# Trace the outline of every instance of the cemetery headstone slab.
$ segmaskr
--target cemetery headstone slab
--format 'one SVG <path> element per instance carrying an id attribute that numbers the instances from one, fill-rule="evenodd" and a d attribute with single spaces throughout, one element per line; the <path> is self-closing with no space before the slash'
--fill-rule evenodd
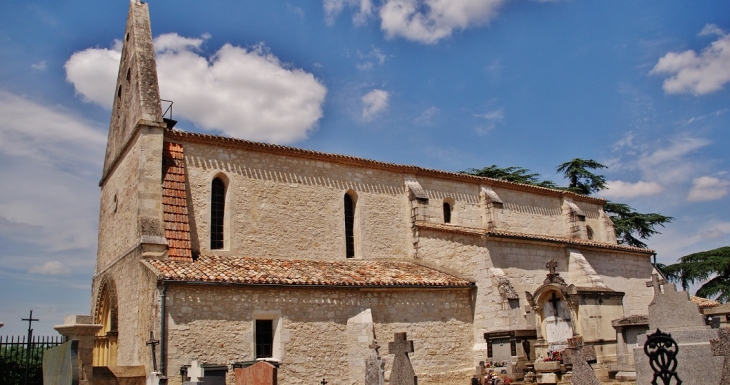
<path id="1" fill-rule="evenodd" d="M 714 356 L 724 356 L 724 359 L 721 377 L 720 385 L 730 385 L 730 328 L 722 328 L 718 330 L 719 334 L 719 338 L 710 340 L 712 351 Z"/>
<path id="2" fill-rule="evenodd" d="M 691 302 L 688 293 L 684 291 L 678 292 L 674 284 L 668 283 L 655 274 L 651 281 L 647 282 L 647 286 L 654 287 L 654 297 L 648 308 L 648 322 L 650 329 L 646 334 L 637 336 L 636 344 L 633 348 L 634 358 L 636 366 L 636 385 L 649 385 L 654 378 L 655 372 L 651 365 L 649 353 L 645 353 L 644 348 L 649 337 L 660 329 L 662 333 L 670 334 L 677 346 L 676 359 L 676 374 L 686 384 L 720 384 L 724 358 L 720 356 L 714 356 L 709 341 L 713 339 L 718 339 L 720 329 L 712 329 L 706 325 L 704 318 L 700 312 L 697 304 Z"/>
<path id="3" fill-rule="evenodd" d="M 389 383 L 391 385 L 417 385 L 417 378 L 407 353 L 414 353 L 414 348 L 413 341 L 407 339 L 406 333 L 394 333 L 394 341 L 389 343 L 389 354 L 394 354 L 393 369 L 392 367 Z"/>
<path id="4" fill-rule="evenodd" d="M 72 340 L 44 352 L 42 365 L 43 371 L 43 383 L 47 385 L 79 385 L 78 340 Z"/>
<path id="5" fill-rule="evenodd" d="M 595 346 L 585 346 L 583 340 L 582 336 L 577 336 L 572 338 L 568 339 L 568 347 L 564 352 L 563 358 L 565 364 L 572 364 L 572 380 L 574 384 L 589 385 L 600 385 L 600 382 L 589 363 L 596 361 Z"/>
<path id="6" fill-rule="evenodd" d="M 380 347 L 376 340 L 375 340 L 369 345 L 372 350 L 370 356 L 366 360 L 366 370 L 365 385 L 384 385 L 385 382 L 384 377 L 384 370 L 385 360 L 379 356 L 379 349 Z"/>

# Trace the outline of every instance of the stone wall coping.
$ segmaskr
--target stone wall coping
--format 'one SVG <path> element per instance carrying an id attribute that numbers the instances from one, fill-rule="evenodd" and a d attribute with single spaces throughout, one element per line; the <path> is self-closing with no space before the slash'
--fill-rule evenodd
<path id="1" fill-rule="evenodd" d="M 322 152 L 280 145 L 257 142 L 215 135 L 203 134 L 170 129 L 165 129 L 166 140 L 173 140 L 193 142 L 221 146 L 294 157 L 311 159 L 347 165 L 377 169 L 399 173 L 453 180 L 464 182 L 475 182 L 509 189 L 562 197 L 567 196 L 577 200 L 594 203 L 603 206 L 607 200 L 600 198 L 583 195 L 568 191 L 518 183 L 461 173 L 432 169 L 411 165 L 405 165 L 374 160 L 346 155 Z"/>
<path id="2" fill-rule="evenodd" d="M 477 227 L 471 227 L 448 224 L 435 223 L 424 221 L 416 221 L 416 226 L 420 229 L 424 229 L 436 231 L 455 233 L 464 235 L 483 236 L 487 238 L 530 241 L 534 242 L 559 243 L 593 248 L 615 250 L 650 255 L 655 252 L 651 249 L 641 248 L 617 244 L 605 243 L 588 240 L 563 237 L 522 233 L 500 230 L 493 230 Z"/>
<path id="3" fill-rule="evenodd" d="M 72 337 L 72 340 L 79 336 L 94 336 L 98 331 L 102 329 L 103 325 L 97 324 L 65 324 L 61 325 L 55 325 L 53 328 L 65 337 Z"/>

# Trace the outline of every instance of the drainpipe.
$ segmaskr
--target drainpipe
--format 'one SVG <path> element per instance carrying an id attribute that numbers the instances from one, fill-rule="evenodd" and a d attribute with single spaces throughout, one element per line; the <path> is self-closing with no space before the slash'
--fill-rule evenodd
<path id="1" fill-rule="evenodd" d="M 161 374 L 161 379 L 165 384 L 167 383 L 166 368 L 166 350 L 167 345 L 166 332 L 166 296 L 167 282 L 162 281 L 162 288 L 160 293 L 161 303 L 160 337 L 160 361 L 159 370 Z M 159 382 L 162 384 L 163 382 Z"/>

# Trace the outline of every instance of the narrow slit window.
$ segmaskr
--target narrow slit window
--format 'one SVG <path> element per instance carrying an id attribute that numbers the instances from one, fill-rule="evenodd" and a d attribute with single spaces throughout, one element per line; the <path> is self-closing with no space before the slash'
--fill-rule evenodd
<path id="1" fill-rule="evenodd" d="M 444 202 L 443 205 L 443 211 L 444 223 L 451 223 L 451 207 L 450 203 L 446 202 Z"/>
<path id="2" fill-rule="evenodd" d="M 255 345 L 256 351 L 255 358 L 268 358 L 272 357 L 273 347 L 273 320 L 255 320 Z"/>
<path id="3" fill-rule="evenodd" d="M 224 245 L 224 223 L 225 201 L 225 185 L 220 178 L 215 178 L 212 183 L 211 208 L 211 242 L 210 246 L 212 250 L 219 249 L 223 249 Z"/>
<path id="4" fill-rule="evenodd" d="M 344 197 L 345 226 L 346 252 L 346 258 L 353 258 L 355 255 L 354 228 L 354 210 L 355 212 L 354 202 L 352 198 L 349 194 L 345 194 Z"/>

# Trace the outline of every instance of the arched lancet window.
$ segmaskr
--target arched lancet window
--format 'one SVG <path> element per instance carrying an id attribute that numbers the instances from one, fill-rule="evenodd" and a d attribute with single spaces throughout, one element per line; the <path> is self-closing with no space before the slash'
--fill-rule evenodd
<path id="1" fill-rule="evenodd" d="M 218 177 L 212 181 L 211 206 L 211 215 L 210 246 L 211 250 L 220 249 L 224 249 L 224 221 L 226 188 L 224 182 Z"/>
<path id="2" fill-rule="evenodd" d="M 452 223 L 453 218 L 452 214 L 454 205 L 454 199 L 448 196 L 443 199 L 443 206 L 442 204 L 443 212 L 443 217 L 444 223 Z"/>
<path id="3" fill-rule="evenodd" d="M 594 236 L 594 233 L 591 227 L 590 226 L 586 226 L 586 228 L 587 236 L 588 240 L 593 240 Z"/>
<path id="4" fill-rule="evenodd" d="M 345 234 L 346 244 L 346 258 L 353 258 L 355 255 L 354 223 L 355 221 L 355 203 L 353 199 L 349 194 L 345 194 L 344 197 Z"/>

